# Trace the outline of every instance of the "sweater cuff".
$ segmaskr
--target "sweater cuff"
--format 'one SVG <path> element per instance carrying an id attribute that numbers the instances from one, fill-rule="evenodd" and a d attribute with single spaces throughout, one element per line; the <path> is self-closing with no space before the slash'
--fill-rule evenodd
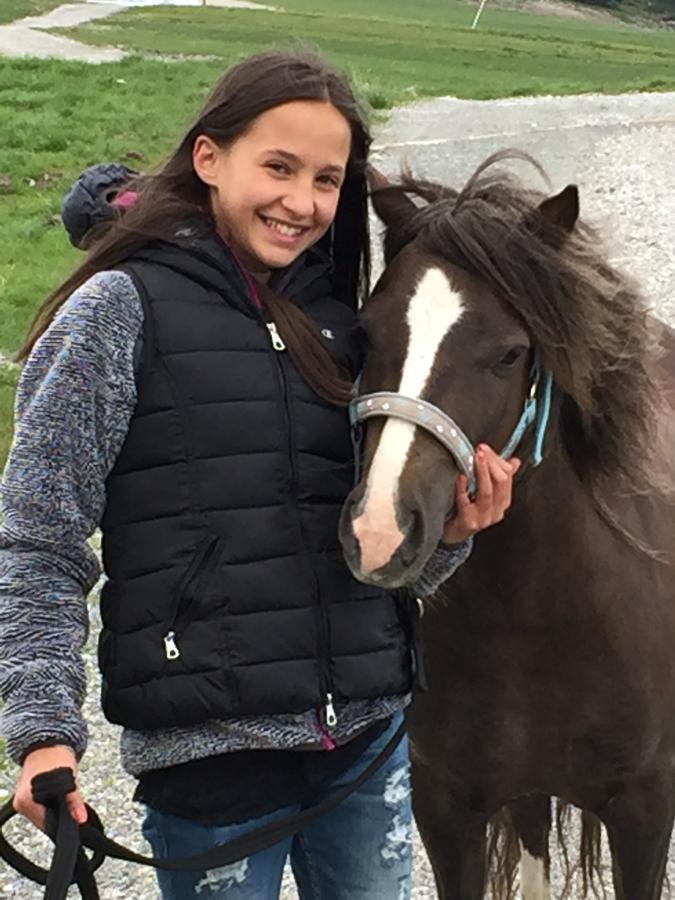
<path id="1" fill-rule="evenodd" d="M 429 559 L 413 588 L 419 597 L 427 597 L 435 593 L 444 582 L 453 575 L 458 568 L 469 558 L 473 547 L 473 538 L 471 537 L 464 542 L 457 544 L 446 544 L 440 543 Z"/>
<path id="2" fill-rule="evenodd" d="M 18 697 L 12 697 L 6 704 L 2 713 L 2 734 L 6 741 L 6 750 L 9 757 L 20 766 L 28 753 L 40 747 L 62 745 L 72 748 L 78 760 L 83 756 L 87 743 L 87 727 L 79 709 L 70 709 L 67 714 L 59 710 L 55 716 L 54 697 L 38 698 L 34 696 L 28 701 L 21 702 Z"/>

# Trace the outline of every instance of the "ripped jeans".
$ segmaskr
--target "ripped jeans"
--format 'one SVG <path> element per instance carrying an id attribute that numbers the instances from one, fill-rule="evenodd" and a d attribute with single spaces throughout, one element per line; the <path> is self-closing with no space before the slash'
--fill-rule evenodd
<path id="1" fill-rule="evenodd" d="M 278 900 L 285 862 L 289 858 L 301 900 L 409 900 L 411 891 L 412 823 L 408 742 L 405 736 L 394 753 L 372 777 L 338 806 L 296 836 L 232 865 L 203 872 L 170 872 L 157 870 L 162 900 Z M 298 811 L 299 806 L 285 808 L 246 823 L 221 827 L 206 826 L 148 809 L 142 830 L 156 857 L 183 856 L 199 853 L 266 823 Z M 390 726 L 352 767 L 344 772 L 324 791 L 311 798 L 312 805 L 328 796 L 332 790 L 355 780 L 387 743 L 402 721 L 400 715 L 394 716 Z"/>

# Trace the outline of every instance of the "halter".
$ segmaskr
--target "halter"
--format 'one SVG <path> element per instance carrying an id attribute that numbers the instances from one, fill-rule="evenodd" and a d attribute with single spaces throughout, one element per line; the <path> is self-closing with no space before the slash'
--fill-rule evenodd
<path id="1" fill-rule="evenodd" d="M 355 452 L 355 484 L 360 481 L 360 449 L 362 438 L 361 423 L 369 418 L 382 416 L 404 420 L 424 429 L 434 436 L 452 455 L 461 473 L 467 476 L 470 494 L 476 494 L 475 466 L 475 448 L 457 422 L 435 405 L 421 399 L 408 397 L 397 392 L 375 392 L 354 397 L 350 404 L 349 413 Z M 510 458 L 530 427 L 535 424 L 535 444 L 528 463 L 536 468 L 542 461 L 544 441 L 550 417 L 553 380 L 551 370 L 543 371 L 539 360 L 536 356 L 530 374 L 530 388 L 518 423 L 500 454 L 505 459 Z"/>

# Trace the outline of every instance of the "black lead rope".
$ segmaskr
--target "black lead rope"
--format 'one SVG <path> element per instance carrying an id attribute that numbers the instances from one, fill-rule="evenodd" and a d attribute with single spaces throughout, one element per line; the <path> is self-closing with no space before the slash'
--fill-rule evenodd
<path id="1" fill-rule="evenodd" d="M 232 864 L 294 835 L 337 806 L 358 789 L 390 758 L 404 736 L 406 725 L 405 719 L 380 753 L 357 778 L 317 805 L 270 823 L 202 853 L 187 857 L 162 859 L 143 856 L 108 838 L 95 811 L 87 805 L 88 821 L 79 827 L 71 817 L 64 797 L 75 789 L 73 774 L 70 768 L 61 768 L 36 776 L 32 782 L 34 801 L 47 807 L 46 832 L 55 844 L 50 870 L 36 866 L 10 845 L 2 833 L 5 825 L 16 814 L 11 800 L 0 810 L 0 857 L 26 878 L 46 886 L 43 900 L 65 900 L 69 884 L 77 884 L 83 900 L 100 900 L 93 874 L 107 856 L 160 869 L 176 871 L 202 871 Z M 83 847 L 95 852 L 90 859 L 86 856 Z"/>

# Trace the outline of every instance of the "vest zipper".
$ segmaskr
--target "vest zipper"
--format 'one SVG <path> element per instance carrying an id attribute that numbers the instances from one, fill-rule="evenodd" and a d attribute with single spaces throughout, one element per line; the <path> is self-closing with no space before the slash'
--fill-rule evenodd
<path id="1" fill-rule="evenodd" d="M 166 660 L 173 660 L 179 658 L 181 653 L 177 640 L 181 618 L 189 608 L 192 601 L 185 596 L 192 581 L 204 571 L 215 552 L 219 541 L 218 536 L 212 536 L 202 542 L 176 590 L 176 599 L 174 603 L 174 610 L 169 629 L 162 639 Z"/>
<path id="2" fill-rule="evenodd" d="M 282 390 L 284 412 L 286 423 L 291 481 L 291 496 L 293 500 L 304 556 L 307 552 L 302 522 L 295 498 L 297 487 L 297 472 L 295 460 L 295 439 L 289 401 L 289 393 L 284 358 L 282 354 L 286 346 L 273 321 L 266 322 L 262 314 L 262 305 L 253 279 L 233 254 L 247 287 L 250 298 L 253 302 L 254 312 L 259 320 L 267 329 L 273 349 Z M 325 703 L 321 711 L 327 730 L 336 726 L 338 721 L 333 703 L 334 691 L 329 666 L 329 620 L 325 602 L 322 601 L 317 576 L 308 558 L 306 562 L 314 583 L 316 603 L 319 614 L 319 655 L 320 687 Z"/>
<path id="3" fill-rule="evenodd" d="M 338 721 L 333 702 L 334 692 L 329 666 L 329 619 L 325 601 L 322 600 L 318 580 L 307 554 L 304 530 L 295 498 L 297 493 L 298 479 L 297 474 L 295 436 L 289 400 L 289 391 L 285 359 L 281 353 L 287 349 L 274 322 L 264 322 L 269 334 L 272 347 L 276 352 L 275 359 L 281 383 L 288 447 L 291 482 L 291 493 L 306 563 L 311 574 L 314 585 L 314 593 L 318 615 L 319 647 L 319 665 L 322 694 L 324 698 L 324 705 L 321 713 L 325 727 L 329 730 L 335 727 Z"/>
<path id="4" fill-rule="evenodd" d="M 286 350 L 286 346 L 281 337 L 274 322 L 268 322 L 266 325 L 270 335 L 273 348 L 277 351 L 282 351 Z"/>

